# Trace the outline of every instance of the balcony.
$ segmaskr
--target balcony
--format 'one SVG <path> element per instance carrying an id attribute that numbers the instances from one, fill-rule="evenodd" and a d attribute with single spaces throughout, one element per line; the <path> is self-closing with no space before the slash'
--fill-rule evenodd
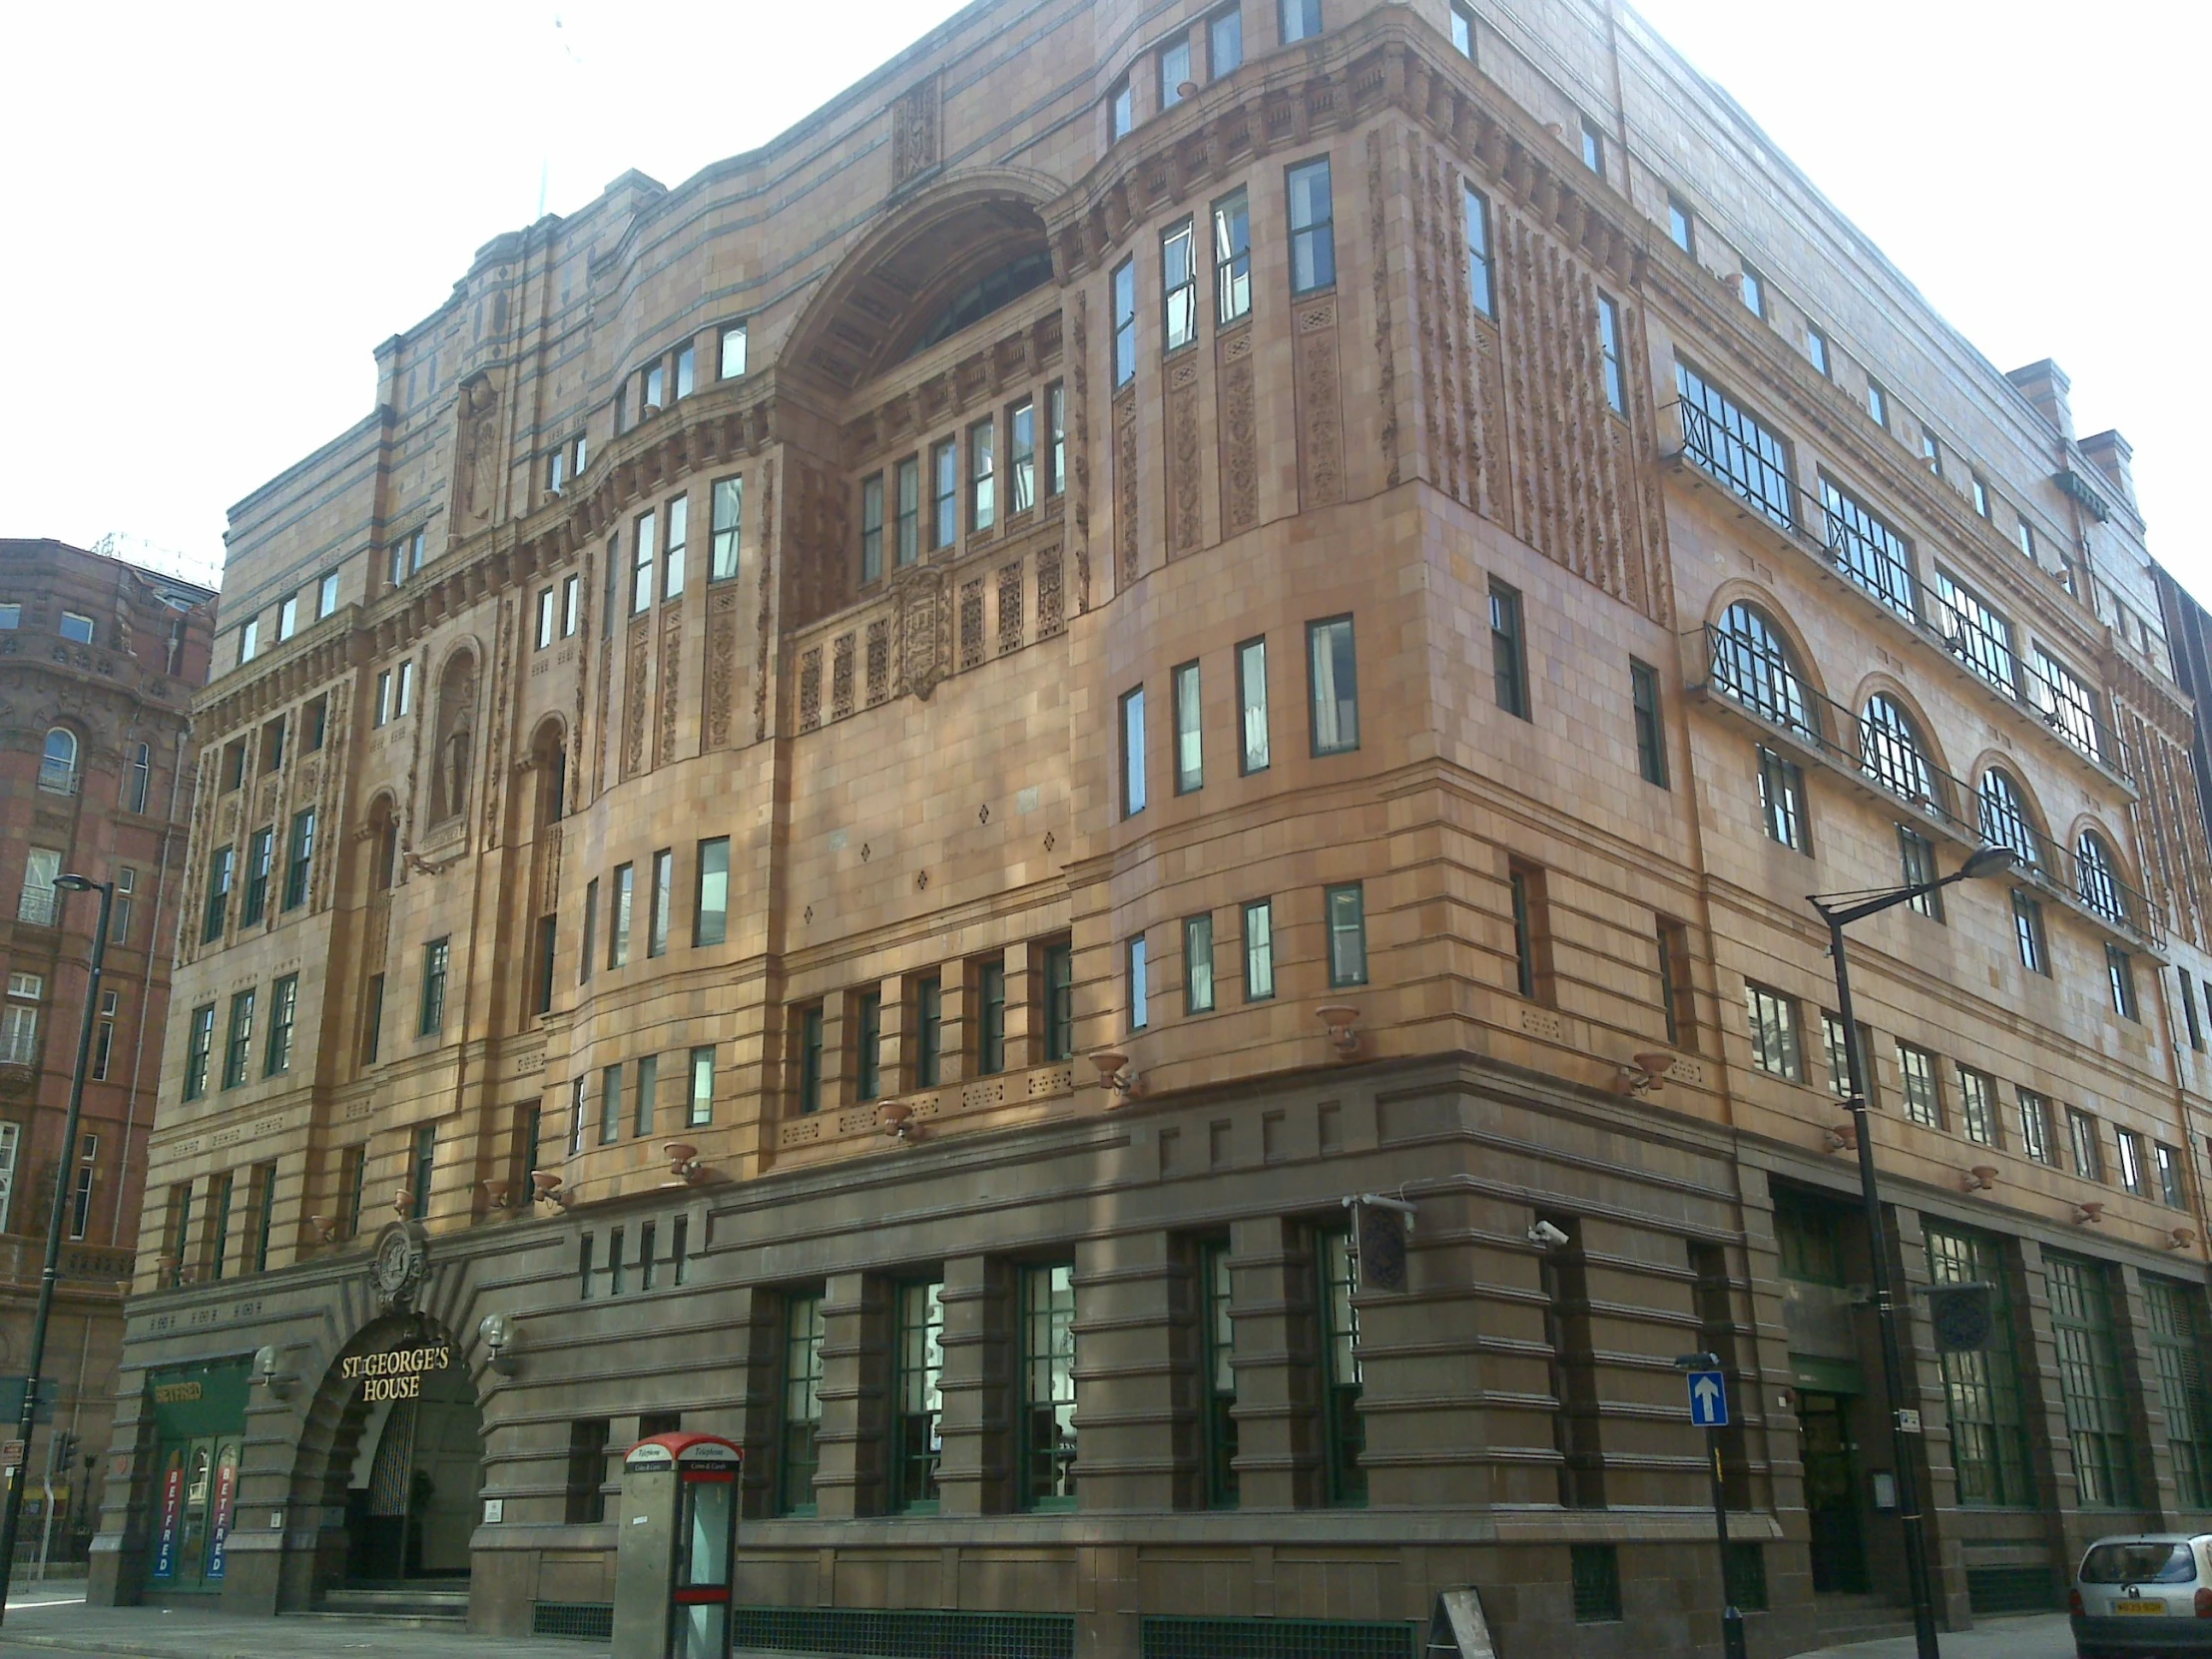
<path id="1" fill-rule="evenodd" d="M 60 907 L 58 890 L 49 886 L 25 886 L 19 898 L 17 921 L 29 924 L 50 927 L 56 925 Z"/>
<path id="2" fill-rule="evenodd" d="M 1758 740 L 1817 766 L 1888 808 L 1900 808 L 1969 851 L 1987 843 L 2011 846 L 2018 859 L 2017 872 L 2127 945 L 2163 954 L 2166 933 L 2159 906 L 2107 867 L 2084 861 L 2021 818 L 2007 816 L 2000 822 L 1974 788 L 1944 771 L 1900 734 L 1827 698 L 1792 676 L 1786 694 L 1778 692 L 1779 678 L 1739 642 L 1708 625 L 1692 632 L 1703 652 L 1703 679 L 1691 678 L 1686 690 L 1751 726 Z"/>
<path id="3" fill-rule="evenodd" d="M 1959 602 L 1928 589 L 1898 551 L 1885 546 L 1844 512 L 1822 505 L 1823 535 L 1817 539 L 1798 514 L 1794 481 L 1776 460 L 1777 441 L 1747 416 L 1740 431 L 1698 404 L 1680 399 L 1668 406 L 1678 418 L 1684 443 L 1675 457 L 1730 493 L 1798 550 L 1814 555 L 1922 641 L 1939 649 L 1982 684 L 2041 725 L 2110 780 L 2135 793 L 2118 766 L 2119 749 L 2094 704 L 2094 694 L 2078 681 L 2064 686 L 2021 659 L 2004 624 L 1961 593 Z"/>
<path id="4" fill-rule="evenodd" d="M 78 793 L 81 782 L 81 773 L 67 762 L 51 758 L 42 758 L 38 777 L 38 789 L 45 793 L 72 797 Z"/>
<path id="5" fill-rule="evenodd" d="M 35 1025 L 25 1028 L 12 1025 L 0 1030 L 0 1066 L 36 1067 L 39 1056 L 38 1034 Z"/>

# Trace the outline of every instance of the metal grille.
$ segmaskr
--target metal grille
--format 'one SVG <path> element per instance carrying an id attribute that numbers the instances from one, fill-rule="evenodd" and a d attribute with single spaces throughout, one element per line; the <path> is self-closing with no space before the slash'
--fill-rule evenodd
<path id="1" fill-rule="evenodd" d="M 1744 1612 L 1763 1612 L 1769 1609 L 1769 1594 L 1762 1547 L 1757 1541 L 1731 1541 L 1726 1559 L 1727 1579 L 1726 1593 L 1728 1602 Z"/>
<path id="2" fill-rule="evenodd" d="M 841 1655 L 854 1659 L 1072 1659 L 1075 1647 L 1073 1615 L 868 1610 L 830 1608 L 738 1607 L 733 1609 L 733 1647 Z"/>
<path id="3" fill-rule="evenodd" d="M 1623 1619 L 1617 1548 L 1609 1544 L 1570 1546 L 1574 1620 L 1578 1623 L 1613 1622 Z"/>
<path id="4" fill-rule="evenodd" d="M 2047 1566 L 1969 1567 L 1965 1574 L 1971 1611 L 1978 1616 L 2049 1610 L 2060 1605 L 2055 1577 Z"/>
<path id="5" fill-rule="evenodd" d="M 1157 1617 L 1141 1619 L 1140 1659 L 1411 1659 L 1418 1627 L 1403 1622 Z"/>
<path id="6" fill-rule="evenodd" d="M 611 1641 L 613 1626 L 613 1606 L 606 1603 L 556 1603 L 532 1602 L 532 1635 L 576 1638 L 604 1643 Z"/>

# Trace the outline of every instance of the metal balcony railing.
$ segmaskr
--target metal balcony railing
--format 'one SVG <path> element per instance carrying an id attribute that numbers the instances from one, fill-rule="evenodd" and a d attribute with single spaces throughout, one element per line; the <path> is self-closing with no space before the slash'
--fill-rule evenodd
<path id="1" fill-rule="evenodd" d="M 0 1065 L 30 1067 L 36 1065 L 38 1058 L 37 1034 L 35 1029 L 9 1028 L 0 1031 Z"/>
<path id="2" fill-rule="evenodd" d="M 38 788 L 45 793 L 72 796 L 78 792 L 81 776 L 77 769 L 65 762 L 49 758 L 42 758 L 38 778 Z"/>
<path id="3" fill-rule="evenodd" d="M 59 909 L 58 889 L 46 886 L 26 886 L 20 894 L 17 919 L 22 922 L 43 926 L 55 925 Z"/>
<path id="4" fill-rule="evenodd" d="M 2019 873 L 2137 942 L 2162 948 L 2165 926 L 2158 906 L 2101 858 L 2087 860 L 1936 765 L 1906 731 L 1843 706 L 1815 691 L 1786 659 L 1708 623 L 1701 630 L 1707 668 L 1702 690 L 1725 700 L 1800 751 L 1875 788 L 1967 842 L 2009 845 L 2018 857 Z"/>
<path id="5" fill-rule="evenodd" d="M 1697 381 L 1695 386 L 1700 398 L 1685 397 L 1675 403 L 1684 439 L 1684 456 L 1780 528 L 1801 534 L 1786 449 L 1777 435 L 1716 389 Z"/>

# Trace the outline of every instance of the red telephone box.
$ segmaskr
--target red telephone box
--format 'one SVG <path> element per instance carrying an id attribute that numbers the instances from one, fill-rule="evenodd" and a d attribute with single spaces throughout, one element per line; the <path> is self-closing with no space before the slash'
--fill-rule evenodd
<path id="1" fill-rule="evenodd" d="M 618 1529 L 613 1644 L 614 1659 L 724 1659 L 728 1656 L 741 1454 L 734 1442 L 709 1434 L 678 1432 L 649 1437 L 636 1445 L 625 1458 L 621 1518 Z"/>

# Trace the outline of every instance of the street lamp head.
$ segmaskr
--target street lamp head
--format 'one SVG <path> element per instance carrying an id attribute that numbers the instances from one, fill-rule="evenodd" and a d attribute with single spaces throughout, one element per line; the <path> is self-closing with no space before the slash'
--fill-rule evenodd
<path id="1" fill-rule="evenodd" d="M 58 888 L 78 892 L 93 891 L 104 885 L 85 875 L 74 873 L 64 873 L 55 877 L 53 885 Z"/>
<path id="2" fill-rule="evenodd" d="M 1966 859 L 1960 870 L 1960 877 L 1966 879 L 2000 876 L 2009 870 L 2016 861 L 2016 854 L 2011 847 L 2000 845 L 1987 845 L 1978 849 Z"/>

